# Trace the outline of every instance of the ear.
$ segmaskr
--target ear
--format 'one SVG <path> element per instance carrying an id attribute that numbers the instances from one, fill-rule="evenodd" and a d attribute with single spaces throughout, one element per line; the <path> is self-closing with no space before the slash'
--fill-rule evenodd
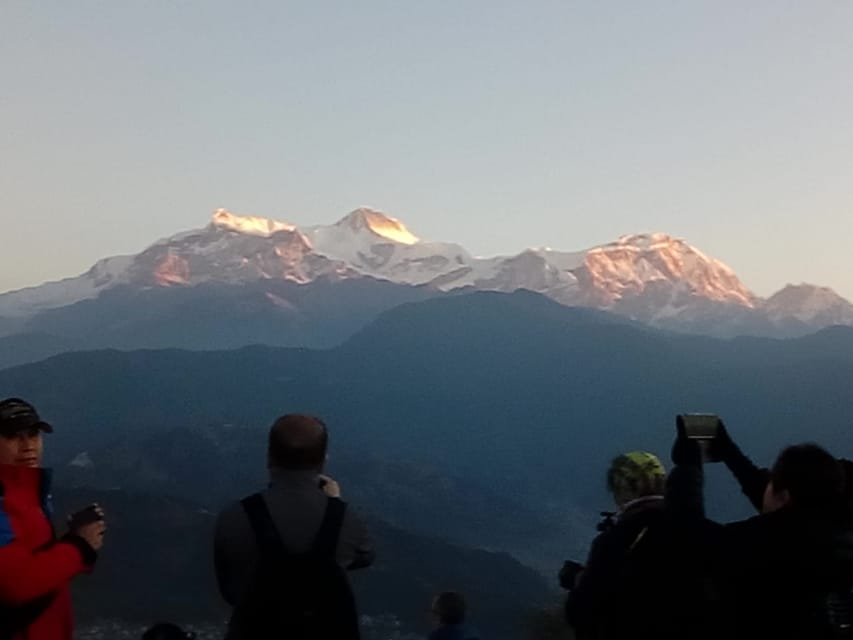
<path id="1" fill-rule="evenodd" d="M 769 513 L 777 510 L 789 504 L 792 499 L 788 490 L 776 490 L 770 481 L 764 491 L 762 507 L 762 513 Z"/>

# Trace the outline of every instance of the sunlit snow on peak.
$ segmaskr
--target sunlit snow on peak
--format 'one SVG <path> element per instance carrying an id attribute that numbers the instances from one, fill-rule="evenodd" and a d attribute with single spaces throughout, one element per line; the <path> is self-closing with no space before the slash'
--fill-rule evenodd
<path id="1" fill-rule="evenodd" d="M 669 245 L 686 244 L 683 240 L 677 239 L 665 233 L 656 232 L 656 233 L 631 234 L 621 236 L 613 245 L 634 247 L 643 250 L 649 250 Z"/>
<path id="2" fill-rule="evenodd" d="M 339 226 L 348 226 L 356 231 L 363 229 L 370 231 L 376 235 L 395 242 L 408 245 L 415 245 L 421 240 L 409 231 L 402 222 L 379 211 L 366 207 L 362 207 L 352 212 L 339 222 Z"/>
<path id="3" fill-rule="evenodd" d="M 233 214 L 227 210 L 220 208 L 215 211 L 212 217 L 212 224 L 217 227 L 233 230 L 244 234 L 268 237 L 273 234 L 280 231 L 293 231 L 297 228 L 290 224 L 262 217 L 240 216 Z"/>

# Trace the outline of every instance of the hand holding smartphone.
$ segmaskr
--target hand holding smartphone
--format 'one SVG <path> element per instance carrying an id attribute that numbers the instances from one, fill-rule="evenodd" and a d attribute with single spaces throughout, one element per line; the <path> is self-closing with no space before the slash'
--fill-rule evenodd
<path id="1" fill-rule="evenodd" d="M 678 415 L 676 419 L 678 431 L 684 434 L 688 439 L 696 441 L 701 451 L 703 463 L 716 462 L 720 461 L 711 445 L 720 431 L 721 421 L 717 415 L 711 414 L 692 413 Z"/>
<path id="2" fill-rule="evenodd" d="M 104 521 L 105 515 L 99 504 L 93 503 L 87 507 L 74 513 L 68 517 L 68 525 L 69 533 L 83 539 L 93 550 L 97 551 L 101 549 L 103 545 L 106 526 Z"/>
<path id="3" fill-rule="evenodd" d="M 317 485 L 328 497 L 335 498 L 341 498 L 341 493 L 340 487 L 334 479 L 326 475 L 321 474 L 317 476 Z"/>
<path id="4" fill-rule="evenodd" d="M 104 520 L 104 513 L 102 509 L 97 503 L 94 503 L 74 513 L 68 517 L 68 527 L 71 532 L 75 531 L 90 524 Z"/>

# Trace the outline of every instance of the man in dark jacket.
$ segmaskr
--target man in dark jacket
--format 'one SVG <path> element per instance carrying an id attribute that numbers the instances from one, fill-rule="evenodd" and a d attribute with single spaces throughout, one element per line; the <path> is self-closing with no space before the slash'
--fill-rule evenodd
<path id="1" fill-rule="evenodd" d="M 32 405 L 18 398 L 10 398 L 0 402 L 0 640 L 72 640 L 73 624 L 69 584 L 75 576 L 90 571 L 96 560 L 96 551 L 102 547 L 105 528 L 102 511 L 95 507 L 71 517 L 68 534 L 57 541 L 50 520 L 50 471 L 41 467 L 43 447 L 42 433 L 52 433 L 52 427 L 41 419 Z"/>
<path id="2" fill-rule="evenodd" d="M 336 624 L 334 635 L 342 640 L 358 637 L 357 618 L 348 583 L 338 585 L 336 572 L 328 572 L 330 562 L 338 572 L 368 567 L 373 562 L 374 552 L 363 522 L 340 499 L 340 488 L 336 482 L 322 473 L 325 464 L 328 436 L 325 424 L 317 418 L 304 415 L 285 415 L 274 423 L 269 434 L 268 459 L 271 481 L 267 490 L 236 503 L 224 510 L 217 520 L 215 534 L 215 565 L 221 595 L 234 609 L 228 635 L 228 639 L 245 639 L 253 635 L 246 631 L 252 620 L 267 616 L 272 620 L 278 614 L 293 615 L 294 599 L 304 597 L 308 591 L 331 589 L 335 603 L 307 603 L 307 607 L 320 611 L 327 605 L 336 610 L 325 616 Z M 269 576 L 267 571 L 275 561 L 285 568 L 281 576 Z M 321 574 L 328 584 L 310 585 L 306 582 Z M 304 584 L 292 584 L 297 579 Z M 315 563 L 307 567 L 304 562 Z"/>
<path id="3" fill-rule="evenodd" d="M 611 520 L 606 521 L 602 532 L 594 541 L 585 567 L 575 563 L 567 562 L 560 576 L 562 586 L 570 591 L 566 604 L 566 618 L 580 638 L 605 640 L 635 637 L 666 640 L 686 637 L 682 631 L 690 626 L 696 600 L 696 590 L 686 584 L 676 542 L 671 536 L 664 505 L 665 469 L 656 456 L 646 452 L 632 452 L 615 458 L 608 472 L 607 483 L 619 510 Z"/>
<path id="4" fill-rule="evenodd" d="M 837 630 L 832 627 L 827 605 L 832 594 L 853 586 L 853 535 L 843 506 L 844 478 L 840 465 L 831 455 L 816 445 L 806 444 L 789 447 L 782 452 L 768 474 L 751 464 L 736 448 L 723 430 L 717 444 L 718 454 L 735 473 L 753 504 L 761 505 L 761 515 L 724 526 L 705 520 L 702 491 L 703 478 L 702 457 L 698 445 L 680 430 L 673 449 L 675 467 L 670 475 L 667 491 L 667 508 L 673 513 L 682 535 L 694 545 L 696 570 L 708 573 L 717 589 L 719 610 L 709 603 L 709 611 L 717 611 L 724 638 L 823 639 L 837 638 Z"/>

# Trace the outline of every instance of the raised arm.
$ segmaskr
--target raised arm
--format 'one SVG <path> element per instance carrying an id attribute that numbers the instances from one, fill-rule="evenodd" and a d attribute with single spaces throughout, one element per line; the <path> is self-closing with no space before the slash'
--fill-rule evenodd
<path id="1" fill-rule="evenodd" d="M 731 438 L 725 426 L 721 423 L 716 437 L 711 444 L 713 454 L 723 462 L 732 473 L 738 482 L 742 491 L 757 511 L 761 511 L 765 489 L 768 482 L 770 473 L 768 469 L 759 467 L 752 462 L 750 458 L 746 456 Z"/>
<path id="2" fill-rule="evenodd" d="M 667 479 L 665 498 L 665 510 L 670 520 L 677 526 L 683 526 L 703 521 L 705 517 L 703 489 L 704 481 L 704 476 L 701 451 L 697 442 L 686 437 L 683 427 L 678 426 L 678 434 L 672 449 L 672 460 L 675 465 Z"/>

